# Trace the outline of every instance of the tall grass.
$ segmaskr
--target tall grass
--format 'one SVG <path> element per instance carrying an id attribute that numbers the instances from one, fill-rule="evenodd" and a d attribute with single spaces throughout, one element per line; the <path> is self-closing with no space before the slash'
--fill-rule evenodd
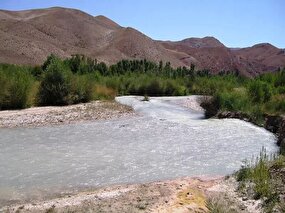
<path id="1" fill-rule="evenodd" d="M 239 189 L 245 193 L 250 197 L 257 199 L 262 199 L 264 202 L 264 206 L 267 212 L 271 212 L 275 205 L 280 203 L 280 199 L 278 189 L 279 180 L 271 173 L 273 169 L 280 169 L 284 168 L 284 160 L 283 156 L 272 155 L 270 156 L 267 154 L 265 149 L 263 148 L 260 153 L 256 158 L 251 160 L 250 162 L 246 161 L 240 170 L 236 174 L 237 181 L 239 181 Z M 253 191 L 253 194 L 249 193 Z"/>

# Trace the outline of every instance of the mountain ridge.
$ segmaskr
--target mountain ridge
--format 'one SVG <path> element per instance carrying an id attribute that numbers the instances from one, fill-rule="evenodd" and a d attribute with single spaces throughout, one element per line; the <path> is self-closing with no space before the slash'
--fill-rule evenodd
<path id="1" fill-rule="evenodd" d="M 155 40 L 135 29 L 130 27 L 123 27 L 103 15 L 93 16 L 76 9 L 57 7 L 52 8 L 17 11 L 0 10 L 0 62 L 4 63 L 27 64 L 41 64 L 49 54 L 53 53 L 63 58 L 69 57 L 74 54 L 83 54 L 109 64 L 115 63 L 123 59 L 146 59 L 158 62 L 161 60 L 165 62 L 170 62 L 174 67 L 183 66 L 190 66 L 192 62 L 199 69 L 206 69 L 213 73 L 217 73 L 221 71 L 237 71 L 244 75 L 253 76 L 270 71 L 274 71 L 281 67 L 285 67 L 285 54 L 283 49 L 280 49 L 268 43 L 263 43 L 244 48 L 228 48 L 217 39 L 211 36 L 207 36 L 203 38 L 187 38 L 180 41 L 161 41 Z"/>

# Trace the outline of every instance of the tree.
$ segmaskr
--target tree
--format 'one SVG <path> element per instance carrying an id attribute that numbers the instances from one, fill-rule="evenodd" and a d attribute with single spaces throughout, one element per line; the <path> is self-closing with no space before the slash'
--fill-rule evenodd
<path id="1" fill-rule="evenodd" d="M 163 69 L 163 63 L 160 59 L 159 64 L 159 71 L 161 72 Z"/>
<path id="2" fill-rule="evenodd" d="M 43 62 L 42 69 L 44 71 L 46 71 L 47 67 L 51 64 L 53 60 L 55 60 L 59 59 L 56 55 L 52 54 L 50 55 L 49 55 L 44 63 Z"/>
<path id="3" fill-rule="evenodd" d="M 68 98 L 70 91 L 70 79 L 71 71 L 65 66 L 61 60 L 57 59 L 53 59 L 49 65 L 47 67 L 42 81 L 40 85 L 38 96 L 38 101 L 40 105 L 64 105 L 68 104 Z"/>

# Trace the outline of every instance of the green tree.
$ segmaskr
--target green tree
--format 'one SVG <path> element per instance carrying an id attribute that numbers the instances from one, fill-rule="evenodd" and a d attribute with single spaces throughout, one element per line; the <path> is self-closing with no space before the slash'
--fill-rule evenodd
<path id="1" fill-rule="evenodd" d="M 53 60 L 55 60 L 59 59 L 56 55 L 52 54 L 50 55 L 49 55 L 44 63 L 43 62 L 42 69 L 44 71 L 46 71 L 47 67 L 51 64 Z"/>
<path id="2" fill-rule="evenodd" d="M 47 67 L 42 81 L 40 85 L 38 97 L 38 101 L 40 105 L 64 105 L 68 104 L 69 100 L 68 98 L 70 93 L 71 72 L 64 64 L 61 60 L 57 59 L 53 59 L 49 65 Z"/>

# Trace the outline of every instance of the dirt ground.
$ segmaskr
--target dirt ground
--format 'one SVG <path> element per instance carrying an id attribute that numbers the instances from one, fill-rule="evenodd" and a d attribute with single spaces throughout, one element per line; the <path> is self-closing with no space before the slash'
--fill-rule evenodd
<path id="1" fill-rule="evenodd" d="M 227 179 L 220 177 L 213 178 L 201 177 L 199 178 L 182 178 L 174 180 L 156 182 L 143 184 L 127 185 L 122 185 L 106 187 L 92 191 L 81 192 L 81 193 L 41 202 L 33 202 L 23 205 L 14 205 L 1 208 L 0 212 L 14 213 L 18 212 L 27 213 L 47 213 L 56 212 L 61 213 L 66 212 L 103 212 L 110 213 L 114 212 L 127 213 L 150 212 L 163 213 L 175 213 L 194 212 L 199 213 L 208 212 L 207 205 L 207 200 L 211 197 L 218 198 L 218 201 L 232 209 L 236 212 L 261 212 L 259 202 L 245 199 L 239 196 L 236 191 L 236 184 L 233 178 Z"/>

